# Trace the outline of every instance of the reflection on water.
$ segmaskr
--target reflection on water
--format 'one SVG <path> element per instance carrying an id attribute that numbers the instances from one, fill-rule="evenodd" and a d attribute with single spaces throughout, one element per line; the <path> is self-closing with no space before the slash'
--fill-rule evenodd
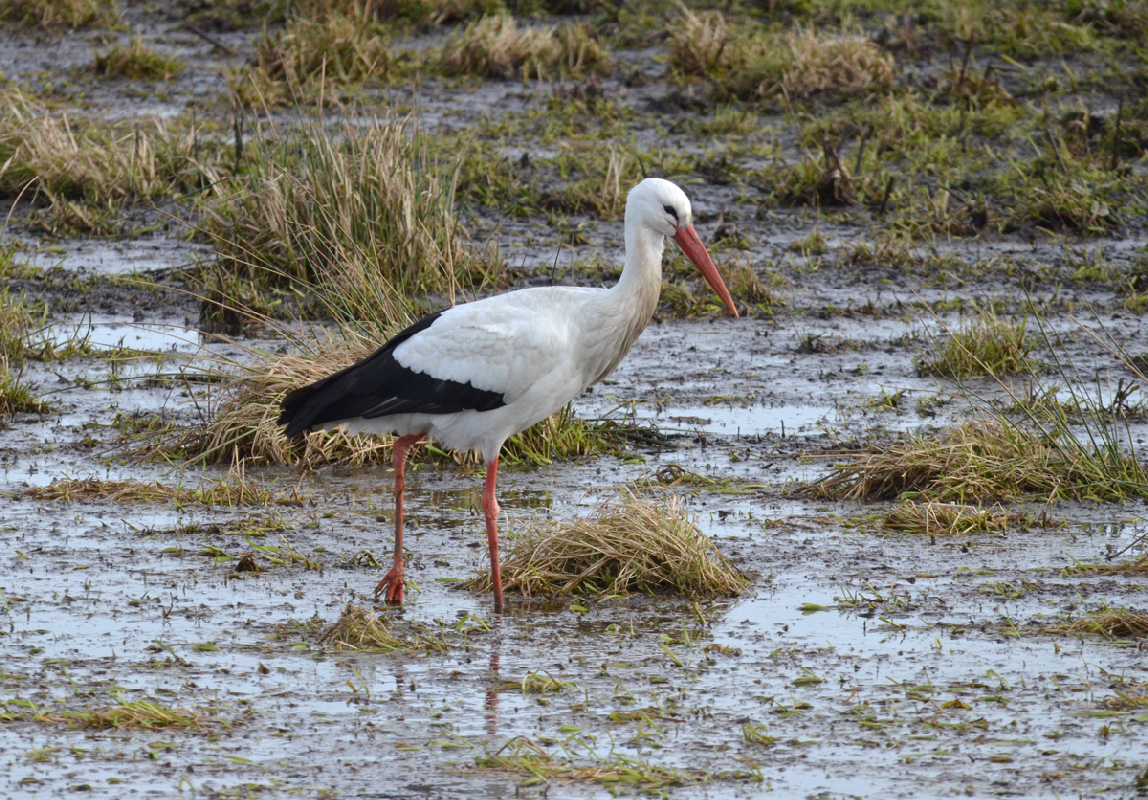
<path id="1" fill-rule="evenodd" d="M 836 413 L 833 408 L 825 406 L 801 406 L 787 405 L 773 406 L 751 405 L 742 407 L 725 405 L 683 406 L 673 405 L 659 420 L 666 427 L 680 428 L 686 431 L 703 431 L 727 435 L 751 436 L 772 433 L 780 435 L 808 431 L 811 427 L 828 423 Z"/>
<path id="2" fill-rule="evenodd" d="M 201 350 L 202 338 L 198 330 L 179 325 L 135 322 L 86 316 L 49 326 L 40 333 L 40 340 L 51 344 L 58 348 L 73 344 L 83 344 L 94 350 L 114 350 L 123 349 L 161 353 L 193 353 Z"/>

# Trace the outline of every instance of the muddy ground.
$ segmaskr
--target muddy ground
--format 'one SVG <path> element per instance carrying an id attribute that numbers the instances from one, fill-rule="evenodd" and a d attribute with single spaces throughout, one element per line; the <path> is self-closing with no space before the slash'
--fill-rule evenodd
<path id="1" fill-rule="evenodd" d="M 34 500 L 25 491 L 69 477 L 195 485 L 226 478 L 228 469 L 137 461 L 123 441 L 123 419 L 154 414 L 195 425 L 207 398 L 173 374 L 229 347 L 196 332 L 197 306 L 181 293 L 92 279 L 135 273 L 157 280 L 210 251 L 174 237 L 44 242 L 16 227 L 7 234 L 32 247 L 15 258 L 54 274 L 11 284 L 49 300 L 53 337 L 86 333 L 96 354 L 25 365 L 25 376 L 57 405 L 52 414 L 21 416 L 0 427 L 0 655 L 0 794 L 6 797 L 116 796 L 257 797 L 597 797 L 653 791 L 677 797 L 1004 797 L 1134 796 L 1148 766 L 1148 710 L 1113 706 L 1118 692 L 1143 697 L 1148 674 L 1142 643 L 1044 632 L 1040 628 L 1110 606 L 1145 609 L 1145 578 L 1068 575 L 1065 567 L 1145 554 L 1145 504 L 1022 504 L 1055 524 L 1001 535 L 946 538 L 882 533 L 872 518 L 890 506 L 810 500 L 792 491 L 842 460 L 832 452 L 969 417 L 972 395 L 1002 400 L 999 386 L 974 379 L 961 391 L 914 366 L 974 300 L 1016 311 L 1028 298 L 1064 338 L 1063 353 L 1107 390 L 1127 372 L 1087 331 L 1109 330 L 1132 355 L 1148 352 L 1148 329 L 1111 286 L 1069 280 L 1075 257 L 1098 251 L 1116 265 L 1137 257 L 1143 226 L 1085 240 L 1043 233 L 952 239 L 935 246 L 971 269 L 943 274 L 879 267 L 834 266 L 796 254 L 791 245 L 816 230 L 834 251 L 868 239 L 875 224 L 796 208 L 761 215 L 742 192 L 700 180 L 688 187 L 705 239 L 722 215 L 747 243 L 718 259 L 747 258 L 763 278 L 782 275 L 773 314 L 683 319 L 661 312 L 611 379 L 574 403 L 581 416 L 627 414 L 668 434 L 662 446 L 634 445 L 620 456 L 501 471 L 504 524 L 512 532 L 539 518 L 581 515 L 626 487 L 681 494 L 707 534 L 753 578 L 743 596 L 701 601 L 639 597 L 532 603 L 512 598 L 504 615 L 456 584 L 486 566 L 478 470 L 417 465 L 407 481 L 409 602 L 401 611 L 378 609 L 404 637 L 423 636 L 435 645 L 400 654 L 329 653 L 316 636 L 349 603 L 372 606 L 371 591 L 390 546 L 391 478 L 382 468 L 248 468 L 245 479 L 275 491 L 268 504 L 231 508 L 157 502 Z M 500 220 L 470 208 L 478 241 L 494 237 L 523 282 L 586 282 L 574 259 L 620 260 L 621 224 L 571 219 L 588 243 L 555 252 L 566 239 L 546 219 Z M 136 8 L 132 21 L 189 61 L 190 68 L 159 97 L 127 82 L 100 87 L 76 102 L 85 113 L 159 114 L 195 101 L 226 103 L 216 70 L 236 61 L 168 19 Z M 395 107 L 418 107 L 429 126 L 460 130 L 486 115 L 540 108 L 552 88 L 513 80 L 456 87 L 428 79 L 417 89 L 393 89 Z M 44 37 L 8 29 L 0 34 L 0 68 L 9 79 L 35 82 L 87 63 L 89 33 Z M 60 715 L 139 699 L 200 714 L 197 730 L 70 726 Z M 654 51 L 629 55 L 652 79 L 634 88 L 606 79 L 602 89 L 643 112 L 667 92 Z M 560 681 L 551 693 L 524 693 L 521 681 L 532 672 Z M 497 758 L 544 754 L 536 777 Z M 162 353 L 163 359 L 113 360 L 120 347 Z M 261 573 L 236 572 L 239 555 L 256 552 Z M 672 484 L 670 466 L 713 480 Z M 794 137 L 784 114 L 770 120 L 782 142 Z M 1137 416 L 1126 431 L 1141 446 L 1148 428 Z M 637 133 L 652 140 L 678 109 Z M 253 33 L 216 34 L 239 48 Z M 60 274 L 85 279 L 82 297 Z"/>

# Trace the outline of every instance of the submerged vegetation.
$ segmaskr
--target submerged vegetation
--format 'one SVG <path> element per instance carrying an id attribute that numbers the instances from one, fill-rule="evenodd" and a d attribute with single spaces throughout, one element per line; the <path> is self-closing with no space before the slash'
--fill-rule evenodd
<path id="1" fill-rule="evenodd" d="M 529 739 L 512 740 L 510 747 L 475 757 L 476 766 L 483 770 L 499 770 L 530 777 L 526 780 L 562 783 L 572 782 L 601 784 L 607 787 L 624 785 L 645 793 L 664 793 L 668 788 L 708 783 L 713 776 L 701 771 L 654 765 L 639 759 L 616 754 L 590 763 L 570 757 L 570 753 L 552 753 Z M 757 776 L 746 773 L 726 776 L 743 780 L 758 780 Z"/>
<path id="2" fill-rule="evenodd" d="M 24 493 L 33 499 L 72 502 L 78 500 L 110 501 L 120 503 L 140 502 L 149 503 L 167 503 L 179 508 L 190 504 L 231 507 L 241 505 L 297 504 L 301 501 L 294 493 L 277 492 L 268 486 L 250 483 L 240 474 L 213 481 L 206 481 L 199 487 L 171 486 L 157 482 L 147 483 L 132 480 L 120 481 L 63 478 L 45 486 L 29 487 Z"/>
<path id="3" fill-rule="evenodd" d="M 114 703 L 108 706 L 91 708 L 84 710 L 57 710 L 39 707 L 27 703 L 11 704 L 0 701 L 0 722 L 29 721 L 52 724 L 65 724 L 71 727 L 91 729 L 114 729 L 119 730 L 137 728 L 148 730 L 198 730 L 210 723 L 222 723 L 221 719 L 209 713 L 165 705 L 153 699 L 126 700 L 121 690 L 113 693 Z"/>

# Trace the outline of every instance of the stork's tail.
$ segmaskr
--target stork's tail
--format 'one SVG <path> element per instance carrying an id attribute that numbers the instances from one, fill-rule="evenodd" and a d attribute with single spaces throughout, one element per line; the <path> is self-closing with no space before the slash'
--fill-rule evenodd
<path id="1" fill-rule="evenodd" d="M 285 435 L 290 439 L 309 429 L 315 421 L 316 413 L 315 404 L 311 402 L 324 387 L 329 379 L 324 379 L 294 390 L 285 396 L 281 403 L 281 412 L 277 420 L 277 424 L 286 426 Z"/>

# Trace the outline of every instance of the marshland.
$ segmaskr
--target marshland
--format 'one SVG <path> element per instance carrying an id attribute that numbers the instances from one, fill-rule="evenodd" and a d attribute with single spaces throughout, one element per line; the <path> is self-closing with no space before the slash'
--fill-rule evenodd
<path id="1" fill-rule="evenodd" d="M 6 797 L 607 797 L 1134 796 L 1148 789 L 1148 461 L 1148 159 L 1148 3 L 1138 0 L 619 2 L 592 0 L 411 0 L 376 2 L 0 0 L 0 543 L 0 794 Z M 285 393 L 350 364 L 430 310 L 527 286 L 611 286 L 622 264 L 625 193 L 646 175 L 673 179 L 692 199 L 695 223 L 741 312 L 734 320 L 678 251 L 667 247 L 661 298 L 652 322 L 613 375 L 505 446 L 500 480 L 506 613 L 491 608 L 479 459 L 422 445 L 406 475 L 406 605 L 390 609 L 371 596 L 394 547 L 390 441 L 319 432 L 289 442 L 275 423 Z"/>

